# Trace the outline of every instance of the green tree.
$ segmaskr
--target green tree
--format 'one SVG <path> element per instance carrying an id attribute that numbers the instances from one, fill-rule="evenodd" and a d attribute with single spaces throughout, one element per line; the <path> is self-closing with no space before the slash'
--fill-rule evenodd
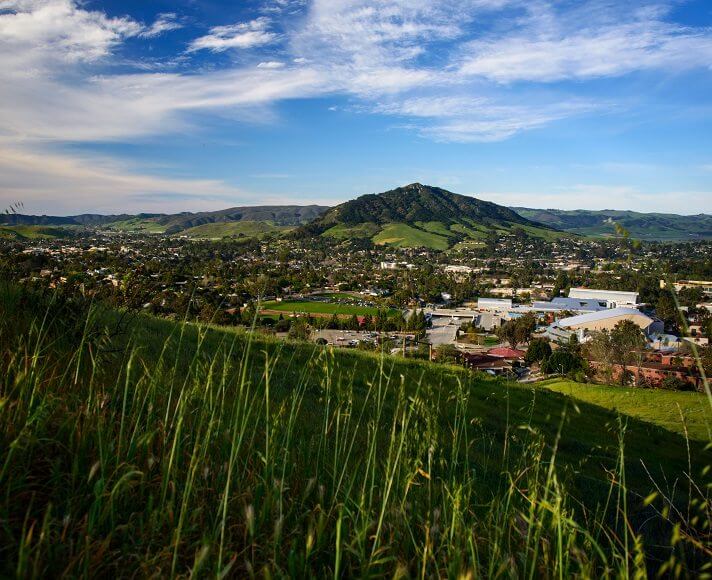
<path id="1" fill-rule="evenodd" d="M 668 291 L 664 291 L 660 295 L 656 304 L 655 311 L 657 316 L 665 323 L 665 327 L 670 330 L 677 330 L 679 323 L 679 312 L 672 294 Z"/>
<path id="2" fill-rule="evenodd" d="M 541 362 L 551 356 L 552 350 L 548 341 L 544 339 L 535 339 L 530 342 L 525 357 L 525 361 L 527 364 L 531 364 L 535 362 Z"/>
<path id="3" fill-rule="evenodd" d="M 436 347 L 435 352 L 435 357 L 436 361 L 441 363 L 448 364 L 457 364 L 459 360 L 460 353 L 454 345 L 448 344 L 444 344 Z"/>
<path id="4" fill-rule="evenodd" d="M 623 320 L 617 324 L 610 334 L 613 359 L 618 364 L 624 365 L 641 364 L 646 344 L 646 339 L 640 327 L 632 321 L 628 320 Z"/>
<path id="5" fill-rule="evenodd" d="M 512 320 L 504 323 L 496 330 L 496 334 L 501 341 L 507 343 L 512 348 L 516 348 L 520 337 L 520 331 L 518 330 L 516 321 Z"/>
<path id="6" fill-rule="evenodd" d="M 546 373 L 558 373 L 562 375 L 567 375 L 582 370 L 584 365 L 583 359 L 578 355 L 564 349 L 557 349 L 546 359 L 542 366 L 542 370 Z"/>

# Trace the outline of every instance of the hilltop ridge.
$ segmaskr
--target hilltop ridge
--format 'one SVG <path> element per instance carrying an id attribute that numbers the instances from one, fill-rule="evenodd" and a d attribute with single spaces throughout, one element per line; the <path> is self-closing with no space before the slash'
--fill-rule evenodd
<path id="1" fill-rule="evenodd" d="M 419 183 L 414 183 L 378 194 L 368 194 L 335 206 L 298 231 L 305 235 L 319 235 L 338 238 L 367 238 L 378 244 L 402 247 L 429 247 L 435 249 L 445 249 L 463 241 L 480 241 L 495 232 L 512 232 L 516 227 L 531 235 L 544 237 L 557 234 L 555 228 L 532 221 L 501 205 L 448 191 L 444 189 Z"/>

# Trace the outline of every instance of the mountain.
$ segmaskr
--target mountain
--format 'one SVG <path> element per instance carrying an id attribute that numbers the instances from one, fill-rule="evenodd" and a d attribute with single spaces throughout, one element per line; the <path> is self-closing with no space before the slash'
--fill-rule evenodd
<path id="1" fill-rule="evenodd" d="M 617 223 L 630 233 L 631 237 L 644 240 L 674 241 L 702 239 L 712 239 L 712 215 L 705 214 L 691 215 L 683 215 L 656 213 L 642 213 L 630 211 L 604 210 L 599 211 L 579 210 L 536 209 L 516 207 L 512 209 L 522 216 L 564 231 L 581 235 L 610 237 L 618 235 L 615 227 Z"/>
<path id="2" fill-rule="evenodd" d="M 193 237 L 221 237 L 229 235 L 253 235 L 283 231 L 310 222 L 329 208 L 316 205 L 302 206 L 290 205 L 288 206 L 245 206 L 210 212 L 167 214 L 153 214 L 143 213 L 132 215 L 128 214 L 112 215 L 86 214 L 71 216 L 36 216 L 20 214 L 0 214 L 0 225 L 13 226 L 42 226 L 104 228 L 126 231 L 140 231 L 149 233 L 184 234 Z M 207 228 L 211 223 L 216 226 Z"/>
<path id="3" fill-rule="evenodd" d="M 414 183 L 384 193 L 364 195 L 330 209 L 309 224 L 297 230 L 304 235 L 319 235 L 338 238 L 370 238 L 374 243 L 404 247 L 428 247 L 436 249 L 445 249 L 461 242 L 481 241 L 492 232 L 510 232 L 518 228 L 533 236 L 548 237 L 560 235 L 554 228 L 534 222 L 503 206 L 450 192 L 440 188 Z"/>

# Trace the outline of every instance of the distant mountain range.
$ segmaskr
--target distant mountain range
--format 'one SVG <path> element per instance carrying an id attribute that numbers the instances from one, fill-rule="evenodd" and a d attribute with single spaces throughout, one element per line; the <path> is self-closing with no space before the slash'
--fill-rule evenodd
<path id="1" fill-rule="evenodd" d="M 513 207 L 514 211 L 529 219 L 564 231 L 581 235 L 611 237 L 617 235 L 615 224 L 619 225 L 629 232 L 632 238 L 645 240 L 674 241 L 702 239 L 712 239 L 712 215 L 705 214 L 691 215 L 683 215 L 656 213 L 641 213 L 630 211 L 604 210 L 599 211 L 581 210 L 533 209 L 529 208 Z"/>
<path id="2" fill-rule="evenodd" d="M 635 239 L 668 241 L 712 239 L 712 215 L 702 214 L 692 216 L 608 210 L 603 211 L 512 208 L 450 192 L 440 188 L 415 183 L 378 194 L 364 195 L 333 207 L 315 205 L 303 206 L 245 206 L 210 212 L 167 214 L 104 215 L 84 214 L 73 216 L 37 216 L 18 214 L 0 214 L 0 236 L 21 238 L 58 237 L 74 229 L 93 228 L 187 236 L 196 238 L 253 237 L 291 232 L 295 235 L 322 236 L 340 239 L 369 239 L 375 243 L 403 247 L 426 247 L 445 250 L 458 244 L 479 244 L 492 232 L 521 231 L 531 236 L 550 239 L 569 234 L 609 237 L 617 236 L 616 223 L 627 231 Z"/>

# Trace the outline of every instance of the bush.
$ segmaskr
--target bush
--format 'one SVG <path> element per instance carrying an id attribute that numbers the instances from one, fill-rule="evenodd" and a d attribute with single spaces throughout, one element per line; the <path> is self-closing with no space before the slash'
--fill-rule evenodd
<path id="1" fill-rule="evenodd" d="M 681 379 L 675 376 L 668 376 L 663 380 L 661 384 L 661 388 L 668 390 L 687 391 L 695 390 L 693 385 L 688 382 Z"/>

